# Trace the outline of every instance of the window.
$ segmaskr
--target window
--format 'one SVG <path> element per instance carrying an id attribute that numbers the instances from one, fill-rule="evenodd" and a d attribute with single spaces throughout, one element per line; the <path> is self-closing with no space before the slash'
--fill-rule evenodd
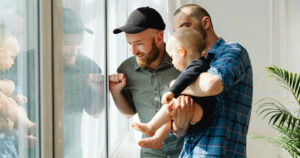
<path id="1" fill-rule="evenodd" d="M 40 132 L 40 120 L 39 79 L 39 63 L 38 58 L 40 54 L 38 50 L 38 37 L 39 33 L 38 22 L 38 4 L 36 0 L 25 2 L 21 0 L 2 0 L 0 6 L 0 70 L 0 133 L 0 157 L 36 157 L 40 157 L 39 148 Z"/>
<path id="2" fill-rule="evenodd" d="M 63 111 L 63 142 L 63 154 L 65 158 L 94 158 L 105 157 L 106 141 L 105 133 L 106 129 L 105 100 L 105 67 L 106 63 L 105 54 L 105 42 L 104 1 L 98 0 L 68 0 L 62 2 L 62 33 L 54 37 L 61 42 L 62 49 L 58 50 L 61 56 L 63 63 L 63 67 L 60 67 L 63 74 L 62 80 L 57 80 L 63 84 L 63 98 L 64 102 Z M 54 60 L 54 62 L 59 62 L 59 60 Z"/>

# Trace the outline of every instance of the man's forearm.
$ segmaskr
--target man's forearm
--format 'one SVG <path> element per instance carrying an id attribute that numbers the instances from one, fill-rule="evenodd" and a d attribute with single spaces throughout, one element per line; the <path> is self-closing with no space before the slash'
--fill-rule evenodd
<path id="1" fill-rule="evenodd" d="M 217 95 L 223 91 L 223 85 L 221 80 L 219 76 L 214 74 L 207 73 L 205 72 L 206 73 L 201 73 L 196 81 L 195 81 L 185 89 L 182 93 L 182 94 L 196 96 L 200 97 Z"/>
<path id="2" fill-rule="evenodd" d="M 89 113 L 92 117 L 97 118 L 101 115 L 104 109 L 104 105 L 105 106 L 103 93 L 99 93 L 95 92 L 92 96 L 93 99 L 92 100 L 91 106 L 89 111 L 90 111 Z"/>
<path id="3" fill-rule="evenodd" d="M 115 103 L 117 107 L 120 111 L 122 113 L 128 117 L 132 117 L 135 113 L 134 109 L 130 106 L 128 102 L 121 92 L 117 92 L 119 93 L 111 93 Z"/>

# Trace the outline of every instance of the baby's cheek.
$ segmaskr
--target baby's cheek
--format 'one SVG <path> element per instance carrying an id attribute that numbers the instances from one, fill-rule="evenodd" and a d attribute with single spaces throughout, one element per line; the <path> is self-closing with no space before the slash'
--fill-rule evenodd
<path id="1" fill-rule="evenodd" d="M 6 64 L 8 62 L 8 58 L 4 56 L 5 57 L 0 56 L 0 63 L 2 64 Z"/>
<path id="2" fill-rule="evenodd" d="M 13 64 L 14 62 L 11 60 L 7 58 L 5 59 L 0 59 L 0 69 L 4 71 L 5 71 L 10 68 Z"/>

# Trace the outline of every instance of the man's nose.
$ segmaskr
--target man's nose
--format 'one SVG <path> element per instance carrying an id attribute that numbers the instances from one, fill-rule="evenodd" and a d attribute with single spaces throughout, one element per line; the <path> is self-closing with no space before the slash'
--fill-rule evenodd
<path id="1" fill-rule="evenodd" d="M 138 51 L 135 46 L 130 46 L 130 50 L 132 51 L 133 55 L 136 55 Z"/>

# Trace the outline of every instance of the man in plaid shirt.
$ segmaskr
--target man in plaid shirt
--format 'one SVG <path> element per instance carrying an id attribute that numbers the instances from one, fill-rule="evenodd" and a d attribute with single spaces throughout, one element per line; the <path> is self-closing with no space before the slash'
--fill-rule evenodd
<path id="1" fill-rule="evenodd" d="M 246 157 L 246 138 L 250 119 L 253 90 L 253 80 L 251 63 L 247 52 L 242 46 L 237 43 L 227 43 L 215 34 L 210 17 L 206 10 L 199 6 L 194 4 L 189 4 L 177 9 L 174 15 L 173 26 L 174 30 L 181 27 L 191 27 L 204 33 L 206 45 L 205 49 L 202 53 L 207 56 L 209 54 L 216 55 L 209 65 L 211 66 L 207 73 L 202 73 L 194 84 L 187 88 L 183 93 L 189 95 L 200 96 L 198 97 L 216 95 L 217 101 L 216 110 L 211 124 L 208 128 L 202 129 L 199 124 L 190 125 L 186 118 L 191 117 L 191 113 L 187 112 L 183 106 L 172 111 L 174 114 L 174 121 L 172 125 L 174 134 L 178 136 L 185 136 L 185 143 L 182 151 L 180 157 L 227 157 L 231 158 L 236 157 Z"/>

